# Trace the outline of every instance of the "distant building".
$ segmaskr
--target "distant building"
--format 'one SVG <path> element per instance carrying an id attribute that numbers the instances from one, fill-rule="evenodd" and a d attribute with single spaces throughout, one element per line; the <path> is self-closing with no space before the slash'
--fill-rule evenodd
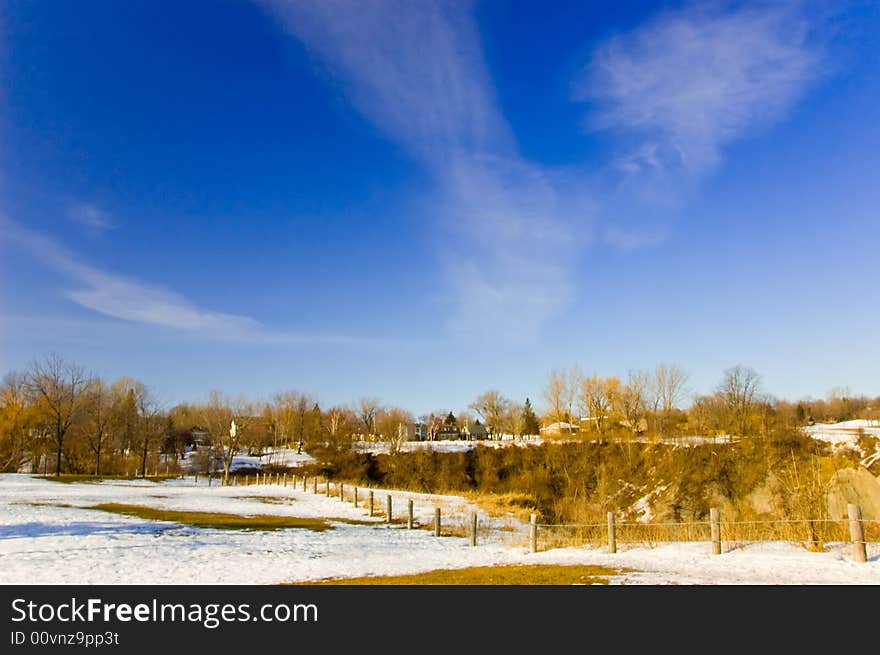
<path id="1" fill-rule="evenodd" d="M 437 432 L 436 439 L 441 440 L 457 440 L 461 438 L 461 430 L 454 415 L 450 412 L 445 418 L 438 431 Z"/>
<path id="2" fill-rule="evenodd" d="M 462 438 L 469 440 L 483 440 L 488 438 L 488 430 L 478 419 L 472 423 L 468 423 L 461 432 Z"/>
<path id="3" fill-rule="evenodd" d="M 412 430 L 413 438 L 418 441 L 424 441 L 428 440 L 429 436 L 429 427 L 426 423 L 422 422 L 418 422 L 413 424 L 412 425 Z"/>
<path id="4" fill-rule="evenodd" d="M 541 436 L 546 436 L 550 437 L 559 436 L 563 434 L 571 434 L 575 433 L 579 430 L 579 426 L 566 422 L 556 422 L 540 428 L 540 432 Z"/>

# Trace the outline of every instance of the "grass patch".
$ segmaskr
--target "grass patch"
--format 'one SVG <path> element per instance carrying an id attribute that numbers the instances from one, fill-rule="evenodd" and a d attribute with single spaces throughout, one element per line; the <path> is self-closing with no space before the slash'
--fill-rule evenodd
<path id="1" fill-rule="evenodd" d="M 105 481 L 145 481 L 155 483 L 181 478 L 182 476 L 178 474 L 169 473 L 169 474 L 150 475 L 145 478 L 139 476 L 112 475 L 72 474 L 63 473 L 60 477 L 56 477 L 53 473 L 48 476 L 33 474 L 33 478 L 68 484 L 73 483 L 95 483 Z"/>
<path id="2" fill-rule="evenodd" d="M 320 532 L 333 529 L 332 523 L 342 523 L 350 525 L 378 525 L 374 522 L 333 517 L 315 518 L 272 515 L 241 515 L 225 513 L 172 510 L 137 505 L 113 503 L 105 503 L 81 508 L 108 512 L 150 520 L 173 522 L 203 528 L 210 528 L 234 530 L 271 530 L 299 528 Z"/>
<path id="3" fill-rule="evenodd" d="M 59 477 L 52 475 L 45 477 L 41 476 L 33 476 L 41 479 L 68 484 L 73 483 L 85 483 L 107 481 L 115 481 L 122 480 L 126 481 L 139 480 L 143 480 L 155 482 L 177 476 L 159 477 L 149 477 L 145 478 L 120 476 L 120 475 L 97 476 L 89 474 L 63 474 Z"/>
<path id="4" fill-rule="evenodd" d="M 536 499 L 529 494 L 512 492 L 499 494 L 495 493 L 472 492 L 458 493 L 470 501 L 475 503 L 490 515 L 496 517 L 511 515 L 523 522 L 528 522 L 530 514 L 538 512 Z"/>
<path id="5" fill-rule="evenodd" d="M 269 515 L 261 515 L 245 516 L 225 513 L 170 510 L 136 505 L 112 503 L 106 503 L 82 508 L 108 512 L 150 520 L 173 522 L 203 528 L 238 530 L 272 530 L 294 528 L 300 528 L 319 532 L 333 529 L 329 519 L 309 518 Z"/>
<path id="6" fill-rule="evenodd" d="M 564 565 L 535 564 L 531 565 L 515 565 L 472 567 L 452 570 L 442 569 L 417 574 L 393 576 L 368 576 L 356 578 L 323 580 L 296 584 L 301 585 L 490 585 L 562 585 L 585 584 L 608 584 L 608 578 L 619 574 L 619 571 L 605 567 L 588 565 Z"/>

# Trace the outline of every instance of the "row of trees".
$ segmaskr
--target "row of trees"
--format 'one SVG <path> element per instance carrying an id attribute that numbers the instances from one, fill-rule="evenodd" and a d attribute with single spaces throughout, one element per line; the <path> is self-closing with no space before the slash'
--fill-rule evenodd
<path id="1" fill-rule="evenodd" d="M 688 375 L 680 366 L 672 364 L 661 364 L 653 371 L 630 371 L 626 380 L 622 381 L 616 377 L 603 377 L 595 373 L 589 376 L 584 375 L 577 366 L 567 370 L 554 370 L 549 373 L 543 394 L 547 410 L 546 418 L 551 422 L 568 425 L 567 431 L 574 432 L 584 428 L 603 434 L 613 426 L 622 425 L 634 432 L 643 432 L 650 427 L 662 433 L 670 420 L 674 418 L 685 395 Z"/>
<path id="2" fill-rule="evenodd" d="M 587 431 L 603 434 L 611 429 L 622 427 L 634 432 L 662 435 L 689 433 L 700 434 L 768 435 L 774 426 L 795 427 L 814 422 L 833 422 L 861 418 L 880 418 L 880 399 L 852 394 L 847 388 L 833 388 L 825 400 L 805 400 L 794 402 L 779 400 L 764 391 L 760 374 L 750 367 L 737 366 L 727 369 L 712 393 L 691 396 L 687 390 L 688 373 L 676 364 L 661 364 L 653 370 L 630 371 L 624 381 L 616 377 L 586 376 L 576 367 L 569 370 L 554 370 L 549 373 L 543 394 L 547 410 L 545 422 L 567 423 L 569 432 Z"/>
<path id="3" fill-rule="evenodd" d="M 120 474 L 136 471 L 142 476 L 159 468 L 160 459 L 172 470 L 186 449 L 195 445 L 205 469 L 221 468 L 228 477 L 233 457 L 244 450 L 253 453 L 292 447 L 302 450 L 318 444 L 341 449 L 364 435 L 397 443 L 407 438 L 414 417 L 403 408 L 383 406 L 378 399 L 364 398 L 349 406 L 334 406 L 324 411 L 312 395 L 297 391 L 282 392 L 267 401 L 253 402 L 243 397 L 231 398 L 218 391 L 211 392 L 206 402 L 165 407 L 145 383 L 126 376 L 110 383 L 86 372 L 84 368 L 53 354 L 34 362 L 26 372 L 8 372 L 0 386 L 0 470 L 15 472 L 29 465 L 31 470 L 56 473 Z"/>
<path id="4" fill-rule="evenodd" d="M 145 384 L 128 376 L 109 383 L 55 354 L 34 362 L 26 372 L 10 372 L 0 385 L 0 471 L 16 471 L 29 462 L 33 470 L 103 474 L 155 470 L 162 454 L 172 464 L 200 434 L 205 467 L 219 466 L 228 474 L 234 455 L 243 450 L 259 453 L 293 447 L 303 450 L 319 445 L 341 450 L 364 438 L 389 442 L 396 453 L 401 442 L 412 437 L 416 420 L 410 412 L 369 397 L 324 409 L 311 394 L 288 390 L 260 403 L 212 392 L 206 402 L 164 407 Z M 879 417 L 880 399 L 872 400 L 835 388 L 825 400 L 793 402 L 775 400 L 763 391 L 759 374 L 752 369 L 739 366 L 726 370 L 713 393 L 692 397 L 688 407 L 687 373 L 678 365 L 662 364 L 651 371 L 631 371 L 625 379 L 582 374 L 578 368 L 550 371 L 543 393 L 546 412 L 539 418 L 528 398 L 522 404 L 507 398 L 495 389 L 484 392 L 456 416 L 446 409 L 417 417 L 430 440 L 452 425 L 472 433 L 478 420 L 492 437 L 538 434 L 541 424 L 568 424 L 563 431 L 604 434 L 616 430 L 669 434 L 769 434 L 774 428 L 804 425 L 811 421 Z"/>
<path id="5" fill-rule="evenodd" d="M 0 386 L 0 467 L 5 471 L 16 471 L 29 459 L 35 469 L 50 470 L 60 473 L 63 460 L 69 470 L 85 471 L 89 459 L 93 473 L 102 474 L 102 464 L 111 459 L 131 466 L 136 459 L 141 469 L 146 470 L 147 458 L 162 434 L 163 423 L 159 404 L 145 384 L 125 376 L 109 385 L 100 378 L 87 375 L 83 368 L 56 355 L 51 355 L 31 365 L 31 369 L 24 373 L 13 372 L 7 375 Z"/>

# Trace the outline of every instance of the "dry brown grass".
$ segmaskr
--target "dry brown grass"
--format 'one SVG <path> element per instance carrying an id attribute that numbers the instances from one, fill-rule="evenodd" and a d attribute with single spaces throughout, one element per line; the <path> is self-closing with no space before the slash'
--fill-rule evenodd
<path id="1" fill-rule="evenodd" d="M 332 579 L 296 584 L 313 585 L 565 585 L 608 584 L 608 577 L 619 575 L 621 571 L 599 566 L 575 565 L 545 565 L 515 565 L 472 567 L 460 569 L 441 569 L 417 574 L 393 576 L 371 576 L 343 579 Z"/>
<path id="2" fill-rule="evenodd" d="M 497 494 L 473 492 L 461 494 L 471 502 L 477 505 L 489 515 L 495 517 L 504 517 L 511 515 L 522 522 L 528 522 L 530 514 L 536 512 L 537 502 L 533 496 L 523 493 L 511 493 Z"/>
<path id="3" fill-rule="evenodd" d="M 106 503 L 81 508 L 84 509 L 97 510 L 150 520 L 173 522 L 203 528 L 242 530 L 270 530 L 300 528 L 318 532 L 332 529 L 331 522 L 339 522 L 351 524 L 374 525 L 370 522 L 339 518 L 309 518 L 273 515 L 256 515 L 248 516 L 224 513 L 169 510 L 129 504 Z"/>

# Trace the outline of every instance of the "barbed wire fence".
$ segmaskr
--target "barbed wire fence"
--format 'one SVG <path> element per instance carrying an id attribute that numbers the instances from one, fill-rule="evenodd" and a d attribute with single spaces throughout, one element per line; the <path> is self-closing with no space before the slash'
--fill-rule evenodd
<path id="1" fill-rule="evenodd" d="M 530 522 L 491 520 L 485 515 L 480 519 L 477 511 L 445 513 L 437 506 L 431 519 L 425 520 L 415 516 L 412 494 L 403 491 L 370 489 L 350 482 L 332 481 L 325 477 L 280 473 L 263 473 L 231 477 L 228 484 L 234 486 L 263 485 L 279 485 L 338 499 L 368 511 L 369 516 L 384 518 L 385 522 L 403 525 L 409 529 L 430 529 L 437 536 L 468 537 L 472 546 L 488 541 L 527 546 L 531 552 L 575 546 L 605 547 L 616 553 L 618 545 L 625 544 L 651 547 L 670 542 L 711 542 L 714 554 L 728 552 L 750 542 L 767 541 L 799 542 L 814 550 L 822 550 L 828 543 L 849 542 L 852 548 L 852 560 L 867 562 L 866 544 L 880 542 L 880 520 L 864 519 L 859 505 L 849 504 L 847 518 L 828 517 L 739 520 L 725 520 L 717 508 L 712 508 L 708 521 L 624 521 L 609 511 L 604 522 L 578 523 L 540 523 L 536 514 L 531 514 Z"/>

